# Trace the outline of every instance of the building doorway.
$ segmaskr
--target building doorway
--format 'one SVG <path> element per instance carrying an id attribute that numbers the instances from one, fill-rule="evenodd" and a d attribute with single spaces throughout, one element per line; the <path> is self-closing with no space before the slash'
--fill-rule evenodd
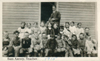
<path id="1" fill-rule="evenodd" d="M 52 6 L 56 4 L 55 2 L 41 2 L 41 21 L 44 21 L 46 23 L 50 17 L 52 12 Z"/>

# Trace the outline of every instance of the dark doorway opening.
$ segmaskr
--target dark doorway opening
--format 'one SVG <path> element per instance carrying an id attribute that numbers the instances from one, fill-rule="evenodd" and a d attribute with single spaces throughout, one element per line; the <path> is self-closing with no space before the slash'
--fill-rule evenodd
<path id="1" fill-rule="evenodd" d="M 41 2 L 41 21 L 44 21 L 46 23 L 51 15 L 52 11 L 52 6 L 56 4 L 55 2 Z"/>

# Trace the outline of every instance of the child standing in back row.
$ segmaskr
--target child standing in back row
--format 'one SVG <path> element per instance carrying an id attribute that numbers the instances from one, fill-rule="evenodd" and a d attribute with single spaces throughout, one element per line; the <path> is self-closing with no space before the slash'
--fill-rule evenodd
<path id="1" fill-rule="evenodd" d="M 25 26 L 27 24 L 25 22 L 21 22 L 21 27 L 18 28 L 19 36 L 21 39 L 24 38 L 24 34 L 27 30 Z"/>
<path id="2" fill-rule="evenodd" d="M 69 29 L 69 22 L 66 22 L 65 25 L 65 27 L 63 31 L 64 35 L 68 36 L 70 40 L 71 38 L 71 31 Z"/>
<path id="3" fill-rule="evenodd" d="M 70 24 L 69 29 L 70 30 L 72 34 L 76 34 L 76 31 L 75 22 L 72 21 Z"/>
<path id="4" fill-rule="evenodd" d="M 78 23 L 77 26 L 76 32 L 77 31 L 76 33 L 78 40 L 79 38 L 80 33 L 84 33 L 84 29 L 80 26 L 82 26 L 82 23 Z"/>

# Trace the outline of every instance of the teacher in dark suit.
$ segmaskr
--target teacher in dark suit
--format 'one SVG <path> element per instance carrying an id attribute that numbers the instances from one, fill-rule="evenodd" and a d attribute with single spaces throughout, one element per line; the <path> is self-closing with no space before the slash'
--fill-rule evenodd
<path id="1" fill-rule="evenodd" d="M 50 17 L 49 20 L 52 24 L 57 23 L 58 25 L 59 26 L 60 26 L 60 22 L 61 16 L 60 12 L 56 11 L 56 6 L 54 4 L 52 7 L 53 12 Z"/>

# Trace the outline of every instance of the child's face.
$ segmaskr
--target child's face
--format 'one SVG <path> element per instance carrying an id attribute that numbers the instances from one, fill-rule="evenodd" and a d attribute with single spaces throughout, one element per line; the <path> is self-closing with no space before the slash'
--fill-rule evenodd
<path id="1" fill-rule="evenodd" d="M 53 28 L 54 26 L 55 30 L 57 28 L 57 24 L 54 24 Z"/>
<path id="2" fill-rule="evenodd" d="M 8 33 L 4 33 L 4 37 L 6 38 L 10 35 Z"/>
<path id="3" fill-rule="evenodd" d="M 73 35 L 72 40 L 75 40 L 77 38 L 74 36 Z"/>
<path id="4" fill-rule="evenodd" d="M 72 22 L 69 24 L 72 26 L 74 26 L 74 23 Z"/>
<path id="5" fill-rule="evenodd" d="M 60 35 L 58 35 L 57 38 L 60 39 Z"/>
<path id="6" fill-rule="evenodd" d="M 85 29 L 85 32 L 88 33 L 89 33 L 89 29 Z"/>
<path id="7" fill-rule="evenodd" d="M 88 37 L 88 40 L 91 41 L 91 37 Z"/>
<path id="8" fill-rule="evenodd" d="M 44 39 L 45 38 L 48 36 L 45 34 L 42 35 Z"/>
<path id="9" fill-rule="evenodd" d="M 84 39 L 84 35 L 80 34 L 79 37 L 80 39 Z"/>
<path id="10" fill-rule="evenodd" d="M 79 23 L 78 28 L 81 28 L 81 24 L 80 25 Z"/>
<path id="11" fill-rule="evenodd" d="M 60 29 L 60 31 L 63 31 L 63 29 Z"/>
<path id="12" fill-rule="evenodd" d="M 14 36 L 17 37 L 20 35 L 17 33 L 15 33 Z"/>
<path id="13" fill-rule="evenodd" d="M 37 36 L 34 38 L 37 40 L 40 38 Z"/>
<path id="14" fill-rule="evenodd" d="M 24 33 L 25 38 L 29 37 L 29 33 Z"/>
<path id="15" fill-rule="evenodd" d="M 35 22 L 34 25 L 35 27 L 38 26 Z"/>
<path id="16" fill-rule="evenodd" d="M 31 28 L 31 24 L 27 24 L 27 27 L 30 28 Z"/>
<path id="17" fill-rule="evenodd" d="M 49 22 L 48 27 L 51 27 L 51 24 Z"/>
<path id="18" fill-rule="evenodd" d="M 67 23 L 66 22 L 65 27 L 69 27 L 69 24 Z"/>
<path id="19" fill-rule="evenodd" d="M 64 40 L 68 40 L 68 38 L 67 37 L 63 37 Z"/>
<path id="20" fill-rule="evenodd" d="M 21 27 L 25 27 L 25 24 L 23 23 L 22 22 Z"/>
<path id="21" fill-rule="evenodd" d="M 41 26 L 44 26 L 45 25 L 42 21 L 41 24 Z"/>

